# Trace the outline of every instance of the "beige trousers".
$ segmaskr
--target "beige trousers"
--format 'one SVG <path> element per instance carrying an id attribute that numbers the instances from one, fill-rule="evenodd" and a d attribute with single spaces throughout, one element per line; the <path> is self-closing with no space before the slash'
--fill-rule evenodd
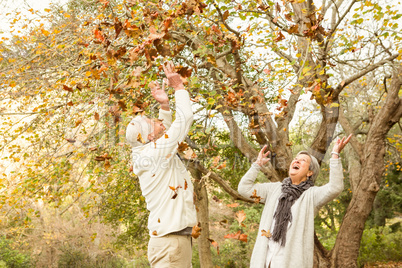
<path id="1" fill-rule="evenodd" d="M 166 235 L 162 237 L 151 237 L 148 244 L 148 259 L 152 268 L 191 268 L 192 253 L 191 236 L 189 235 Z"/>

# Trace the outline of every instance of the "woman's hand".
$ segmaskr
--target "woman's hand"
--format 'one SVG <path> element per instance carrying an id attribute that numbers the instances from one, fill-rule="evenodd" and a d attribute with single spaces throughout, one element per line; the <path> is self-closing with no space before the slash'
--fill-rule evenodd
<path id="1" fill-rule="evenodd" d="M 334 146 L 331 153 L 333 153 L 332 156 L 334 158 L 338 158 L 340 153 L 346 145 L 350 140 L 352 136 L 352 134 L 350 134 L 347 138 L 343 137 L 342 139 L 338 138 L 334 145 Z"/>
<path id="2" fill-rule="evenodd" d="M 270 158 L 266 157 L 270 154 L 270 151 L 265 152 L 265 151 L 267 147 L 267 145 L 265 145 L 261 150 L 259 153 L 259 154 L 256 161 L 254 162 L 257 164 L 262 167 L 263 166 L 268 162 L 270 161 Z"/>

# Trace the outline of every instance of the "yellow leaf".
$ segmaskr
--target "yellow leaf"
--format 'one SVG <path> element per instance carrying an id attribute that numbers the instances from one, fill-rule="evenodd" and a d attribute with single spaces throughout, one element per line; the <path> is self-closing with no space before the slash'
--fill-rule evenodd
<path id="1" fill-rule="evenodd" d="M 338 104 L 340 103 L 331 103 L 330 108 L 337 107 L 341 106 Z"/>

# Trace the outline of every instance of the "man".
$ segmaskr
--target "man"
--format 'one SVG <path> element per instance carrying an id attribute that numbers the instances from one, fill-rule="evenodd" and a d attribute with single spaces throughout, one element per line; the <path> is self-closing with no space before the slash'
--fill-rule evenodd
<path id="1" fill-rule="evenodd" d="M 302 268 L 313 267 L 314 237 L 314 216 L 322 206 L 333 199 L 343 191 L 343 172 L 339 154 L 350 139 L 351 135 L 347 138 L 338 139 L 331 153 L 329 183 L 315 188 L 314 183 L 319 171 L 318 161 L 306 151 L 299 152 L 296 157 L 291 163 L 289 169 L 289 177 L 280 182 L 256 184 L 254 182 L 261 166 L 265 165 L 270 160 L 267 156 L 271 152 L 265 152 L 266 146 L 262 148 L 256 161 L 240 181 L 238 188 L 239 193 L 246 197 L 259 196 L 265 205 L 260 222 L 259 230 L 251 259 L 250 268 L 289 268 L 298 267 Z"/>
<path id="2" fill-rule="evenodd" d="M 192 228 L 196 223 L 196 212 L 193 201 L 193 186 L 189 174 L 177 154 L 178 144 L 184 140 L 193 121 L 193 116 L 189 94 L 185 89 L 179 74 L 174 71 L 174 65 L 170 62 L 163 68 L 166 75 L 168 85 L 174 88 L 176 103 L 176 118 L 173 124 L 169 104 L 169 99 L 164 89 L 166 80 L 164 80 L 161 90 L 158 83 L 150 83 L 152 96 L 161 106 L 159 113 L 159 119 L 153 119 L 143 116 L 136 116 L 127 127 L 126 136 L 128 142 L 132 145 L 133 171 L 138 176 L 142 192 L 147 204 L 147 208 L 150 212 L 148 223 L 150 238 L 148 246 L 148 259 L 152 267 L 160 268 L 165 267 L 171 267 L 186 268 L 191 267 L 192 250 L 191 245 L 191 234 Z"/>

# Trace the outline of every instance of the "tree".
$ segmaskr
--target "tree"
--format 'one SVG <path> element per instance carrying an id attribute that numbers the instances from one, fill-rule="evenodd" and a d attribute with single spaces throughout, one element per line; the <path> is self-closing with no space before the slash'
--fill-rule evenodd
<path id="1" fill-rule="evenodd" d="M 273 164 L 263 169 L 263 173 L 272 181 L 278 181 L 286 176 L 292 156 L 292 145 L 289 138 L 289 128 L 301 97 L 307 94 L 315 101 L 322 120 L 309 149 L 322 162 L 339 123 L 346 134 L 355 133 L 348 116 L 352 113 L 343 95 L 348 87 L 357 88 L 361 79 L 373 72 L 382 86 L 375 89 L 383 95 L 377 106 L 368 110 L 367 136 L 358 134 L 350 141 L 358 159 L 358 171 L 351 175 L 352 199 L 347 210 L 334 247 L 329 253 L 316 238 L 315 264 L 319 267 L 355 267 L 362 231 L 382 179 L 386 135 L 402 116 L 401 98 L 398 94 L 401 84 L 401 62 L 399 24 L 401 16 L 395 6 L 377 1 L 321 1 L 317 7 L 313 1 L 201 1 L 197 0 L 177 1 L 113 1 L 99 0 L 87 4 L 92 13 L 71 16 L 78 28 L 71 28 L 82 35 L 77 39 L 70 40 L 66 45 L 78 50 L 80 66 L 71 64 L 72 71 L 67 80 L 59 78 L 58 91 L 62 87 L 73 97 L 91 100 L 98 96 L 109 108 L 108 114 L 113 120 L 106 129 L 121 131 L 129 116 L 153 109 L 146 86 L 148 82 L 159 78 L 159 65 L 166 59 L 172 58 L 181 66 L 178 70 L 185 80 L 192 96 L 197 104 L 197 119 L 187 141 L 197 156 L 188 154 L 190 168 L 216 181 L 221 187 L 235 198 L 251 201 L 240 197 L 218 170 L 213 171 L 212 161 L 204 161 L 215 153 L 219 144 L 212 134 L 206 135 L 207 128 L 214 124 L 227 126 L 233 143 L 250 162 L 256 157 L 259 145 L 268 144 L 271 151 L 276 155 Z M 113 143 L 106 143 L 97 159 L 104 161 L 106 170 L 110 167 L 110 160 Z M 4 69 L 0 73 L 7 75 L 8 91 L 18 85 Z M 76 126 L 86 126 L 91 121 L 75 121 Z M 36 51 L 41 51 L 40 43 L 35 43 Z M 108 177 L 109 171 L 96 173 Z M 46 91 L 57 90 L 48 85 Z M 80 106 L 87 111 L 92 111 L 87 106 Z M 109 132 L 109 137 L 120 137 Z M 374 27 L 368 20 L 375 20 Z M 80 153 L 72 151 L 75 157 Z"/>

